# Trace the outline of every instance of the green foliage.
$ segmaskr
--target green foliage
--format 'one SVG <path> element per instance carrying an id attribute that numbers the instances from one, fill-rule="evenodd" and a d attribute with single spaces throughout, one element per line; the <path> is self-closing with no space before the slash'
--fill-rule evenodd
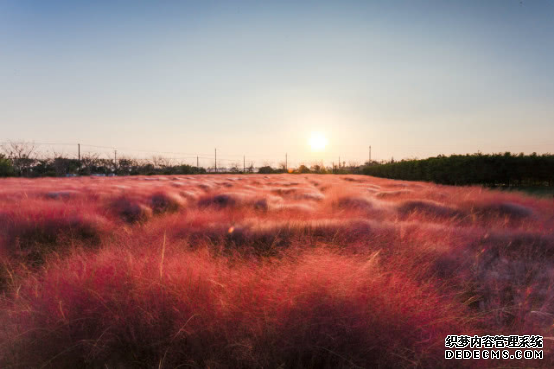
<path id="1" fill-rule="evenodd" d="M 13 166 L 10 160 L 7 158 L 2 154 L 0 154 L 0 177 L 4 177 L 13 176 L 15 173 Z"/>
<path id="2" fill-rule="evenodd" d="M 528 155 L 521 154 L 515 155 L 508 152 L 501 154 L 473 154 L 445 156 L 439 156 L 421 160 L 404 160 L 372 166 L 367 166 L 362 169 L 363 174 L 394 179 L 428 181 L 442 184 L 455 185 L 466 185 L 479 184 L 492 186 L 533 185 L 554 185 L 554 155 L 549 154 L 539 155 L 535 153 Z"/>
<path id="3" fill-rule="evenodd" d="M 52 160 L 38 160 L 36 164 L 32 167 L 32 176 L 35 177 L 55 177 L 57 173 L 56 174 L 56 170 L 53 165 Z"/>
<path id="4" fill-rule="evenodd" d="M 93 174 L 108 175 L 112 174 L 121 175 L 156 175 L 199 174 L 206 173 L 206 168 L 199 168 L 189 165 L 171 165 L 157 166 L 149 162 L 144 162 L 140 163 L 132 159 L 120 159 L 115 166 L 114 161 L 110 159 L 100 159 L 96 157 L 83 157 L 82 160 L 59 157 L 43 159 L 33 159 L 32 164 L 27 165 L 24 170 L 13 165 L 13 160 L 8 158 L 4 155 L 0 154 L 0 177 L 14 176 L 31 177 L 61 177 L 71 175 L 89 175 Z"/>
<path id="5" fill-rule="evenodd" d="M 275 169 L 270 166 L 263 166 L 258 169 L 258 173 L 263 174 L 269 174 L 278 173 L 279 171 Z"/>
<path id="6" fill-rule="evenodd" d="M 193 174 L 206 173 L 206 171 L 204 168 L 200 168 L 189 165 L 179 165 L 166 168 L 164 175 L 165 174 Z"/>
<path id="7" fill-rule="evenodd" d="M 328 173 L 327 169 L 322 165 L 316 164 L 315 164 L 310 167 L 310 171 L 311 173 L 324 174 Z"/>

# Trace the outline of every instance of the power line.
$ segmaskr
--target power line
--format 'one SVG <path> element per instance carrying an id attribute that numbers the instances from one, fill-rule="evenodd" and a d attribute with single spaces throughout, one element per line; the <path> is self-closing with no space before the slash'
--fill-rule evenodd
<path id="1" fill-rule="evenodd" d="M 162 154 L 164 159 L 171 160 L 195 160 L 198 166 L 200 159 L 205 160 L 215 160 L 214 167 L 217 171 L 217 161 L 221 162 L 240 164 L 240 157 L 243 157 L 243 170 L 245 166 L 245 154 L 226 154 L 226 157 L 217 157 L 217 150 L 214 151 L 215 158 L 207 154 L 192 153 L 138 149 L 123 147 L 118 147 L 78 143 L 56 142 L 14 141 L 1 141 L 0 145 L 19 144 L 28 144 L 38 146 L 71 146 L 76 148 L 76 157 L 80 160 L 82 157 L 82 149 L 90 148 L 114 151 L 119 151 L 120 158 L 131 154 L 128 152 L 138 152 L 156 154 Z M 307 158 L 304 160 L 289 160 L 287 151 L 285 154 L 285 167 L 287 170 L 289 164 L 294 165 L 300 163 L 305 164 L 317 161 L 323 159 L 327 161 L 337 158 L 332 154 L 319 154 L 318 159 L 314 158 Z M 507 146 L 518 147 L 536 147 L 548 145 L 554 145 L 552 142 L 541 142 L 533 144 L 516 144 L 494 145 L 474 143 L 467 143 L 466 145 L 473 148 L 481 146 L 507 148 Z M 254 155 L 246 153 L 253 162 L 270 162 L 274 163 L 279 162 L 282 154 L 262 154 Z M 413 143 L 402 145 L 393 143 L 380 146 L 399 147 L 423 147 L 428 152 L 436 151 L 433 147 L 453 146 L 444 144 L 413 144 Z M 370 163 L 372 159 L 372 147 L 370 144 L 368 156 Z M 361 157 L 360 152 L 356 150 L 356 153 L 352 152 L 352 157 Z M 43 155 L 45 150 L 36 150 L 37 154 Z M 110 153 L 102 152 L 101 155 L 111 156 Z M 292 156 L 300 157 L 304 155 L 296 154 Z M 149 159 L 135 158 L 137 160 L 151 160 Z M 347 161 L 352 162 L 360 161 L 358 159 Z M 339 158 L 339 165 L 343 164 Z M 114 153 L 114 158 L 118 155 Z M 335 145 L 339 147 L 342 145 Z M 231 158 L 234 156 L 238 158 Z"/>

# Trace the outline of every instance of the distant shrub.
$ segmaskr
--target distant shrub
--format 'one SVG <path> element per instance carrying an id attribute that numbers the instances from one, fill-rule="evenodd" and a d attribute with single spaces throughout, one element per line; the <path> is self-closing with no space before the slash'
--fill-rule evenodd
<path id="1" fill-rule="evenodd" d="M 258 169 L 258 173 L 263 174 L 268 174 L 279 173 L 279 171 L 278 170 L 273 168 L 270 166 L 263 166 Z"/>
<path id="2" fill-rule="evenodd" d="M 327 169 L 323 165 L 315 164 L 310 167 L 310 172 L 312 173 L 325 174 L 329 173 Z"/>
<path id="3" fill-rule="evenodd" d="M 0 154 L 0 177 L 6 177 L 15 175 L 15 171 L 11 162 L 11 161 L 2 154 Z"/>

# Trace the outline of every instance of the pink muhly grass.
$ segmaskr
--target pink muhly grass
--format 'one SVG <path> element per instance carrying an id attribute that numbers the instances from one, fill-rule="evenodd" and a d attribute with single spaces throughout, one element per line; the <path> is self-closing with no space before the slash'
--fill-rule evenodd
<path id="1" fill-rule="evenodd" d="M 51 264 L 39 280 L 30 280 L 23 285 L 9 309 L 11 321 L 24 333 L 9 343 L 19 353 L 27 352 L 24 357 L 12 358 L 32 366 L 46 365 L 60 367 L 136 362 L 137 366 L 151 367 L 162 364 L 169 367 L 185 363 L 193 366 L 220 365 L 239 367 L 295 366 L 390 367 L 434 366 L 441 364 L 443 336 L 457 332 L 468 332 L 458 319 L 464 312 L 444 302 L 428 288 L 419 286 L 397 274 L 383 273 L 374 258 L 365 259 L 338 255 L 324 251 L 306 252 L 297 257 L 267 264 L 247 261 L 231 267 L 224 259 L 212 259 L 204 253 L 170 253 L 164 260 L 159 252 L 136 258 L 130 253 L 108 250 L 89 256 L 75 256 L 65 262 Z"/>
<path id="2" fill-rule="evenodd" d="M 44 207 L 40 206 L 34 208 L 28 207 L 8 212 L 3 217 L 4 247 L 8 254 L 17 257 L 30 258 L 30 260 L 41 260 L 44 255 L 51 251 L 61 251 L 61 246 L 68 245 L 76 242 L 83 245 L 99 245 L 102 236 L 110 226 L 103 217 L 89 212 L 81 212 L 75 208 L 68 208 L 64 205 Z"/>
<path id="3" fill-rule="evenodd" d="M 0 367 L 265 367 L 406 367 L 495 366 L 495 362 L 444 361 L 444 337 L 448 334 L 540 334 L 551 338 L 554 319 L 554 238 L 554 204 L 548 200 L 472 187 L 451 187 L 357 176 L 282 175 L 212 176 L 194 176 L 3 180 L 0 187 Z M 554 364 L 545 340 L 545 361 L 512 362 L 516 366 L 550 367 Z"/>

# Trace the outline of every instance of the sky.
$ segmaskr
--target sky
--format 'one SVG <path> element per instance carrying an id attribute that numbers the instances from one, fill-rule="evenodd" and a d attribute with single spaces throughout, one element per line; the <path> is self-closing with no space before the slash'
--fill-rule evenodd
<path id="1" fill-rule="evenodd" d="M 217 149 L 220 160 L 250 160 L 259 165 L 281 162 L 287 152 L 289 164 L 342 161 L 364 163 L 372 146 L 372 159 L 383 160 L 481 152 L 554 152 L 554 0 L 422 1 L 112 1 L 0 1 L 0 141 L 33 141 L 43 148 L 75 156 L 77 142 L 83 149 L 109 155 L 114 147 L 120 156 L 149 157 L 158 153 L 188 161 L 196 155 L 209 162 Z M 327 138 L 325 150 L 313 151 L 308 143 L 314 134 Z"/>

